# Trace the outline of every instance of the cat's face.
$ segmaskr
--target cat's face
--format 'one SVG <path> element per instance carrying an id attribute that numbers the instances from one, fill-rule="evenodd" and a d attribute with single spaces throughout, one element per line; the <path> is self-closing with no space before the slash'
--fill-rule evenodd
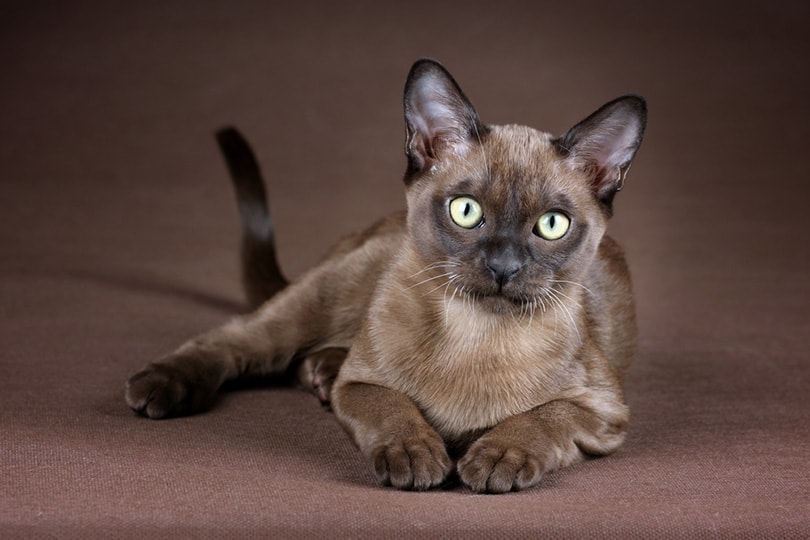
<path id="1" fill-rule="evenodd" d="M 406 88 L 409 170 L 405 177 L 408 184 L 409 233 L 425 263 L 447 274 L 447 290 L 496 312 L 527 309 L 534 304 L 558 301 L 562 283 L 578 282 L 592 261 L 606 227 L 612 201 L 640 141 L 644 123 L 643 101 L 632 96 L 624 107 L 619 100 L 605 106 L 617 110 L 598 111 L 559 139 L 523 126 L 484 126 L 467 100 L 444 69 L 429 60 L 415 65 Z"/>
<path id="2" fill-rule="evenodd" d="M 424 260 L 430 264 L 447 262 L 445 269 L 452 280 L 451 293 L 457 288 L 459 295 L 468 296 L 494 311 L 521 309 L 547 295 L 557 282 L 578 281 L 591 260 L 605 228 L 606 217 L 581 174 L 567 166 L 554 149 L 550 135 L 520 126 L 493 126 L 465 156 L 449 156 L 443 163 L 437 164 L 409 189 L 409 219 L 411 235 Z"/>

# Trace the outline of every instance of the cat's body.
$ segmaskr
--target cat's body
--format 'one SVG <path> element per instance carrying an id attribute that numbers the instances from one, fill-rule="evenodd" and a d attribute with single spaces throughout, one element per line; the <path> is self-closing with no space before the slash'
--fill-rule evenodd
<path id="1" fill-rule="evenodd" d="M 447 72 L 432 60 L 415 63 L 406 85 L 405 104 L 408 131 L 407 214 L 395 215 L 340 243 L 326 259 L 253 313 L 195 339 L 130 379 L 126 393 L 129 406 L 153 418 L 192 412 L 205 406 L 225 379 L 285 371 L 295 359 L 303 358 L 304 379 L 313 379 L 363 453 L 372 459 L 379 481 L 402 488 L 423 489 L 442 484 L 450 473 L 456 457 L 459 478 L 476 491 L 502 492 L 534 485 L 544 473 L 592 455 L 610 454 L 622 443 L 628 416 L 619 381 L 633 354 L 635 326 L 629 276 L 620 247 L 604 234 L 612 200 L 641 141 L 645 120 L 644 100 L 630 96 L 610 103 L 558 139 L 522 126 L 485 126 Z M 329 397 L 330 376 L 343 363 Z"/>

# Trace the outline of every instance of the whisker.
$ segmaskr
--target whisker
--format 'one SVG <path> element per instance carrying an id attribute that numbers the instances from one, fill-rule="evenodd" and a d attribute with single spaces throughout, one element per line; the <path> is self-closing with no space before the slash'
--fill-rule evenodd
<path id="1" fill-rule="evenodd" d="M 462 306 L 464 310 L 468 310 L 468 304 L 469 298 L 463 285 L 462 284 L 459 288 L 459 292 L 462 300 Z"/>
<path id="2" fill-rule="evenodd" d="M 568 284 L 580 287 L 581 288 L 593 296 L 593 292 L 587 287 L 580 283 L 574 281 L 564 280 L 559 280 L 551 279 L 550 282 L 555 283 L 564 284 Z"/>
<path id="3" fill-rule="evenodd" d="M 462 284 L 457 287 L 458 293 L 462 300 L 462 306 L 464 310 L 468 312 L 471 316 L 475 316 L 475 306 L 476 296 L 472 293 Z"/>
<path id="4" fill-rule="evenodd" d="M 441 274 L 425 279 L 406 288 L 405 290 L 409 290 L 416 287 L 434 280 L 448 277 L 456 275 L 454 272 L 447 272 L 442 274 Z"/>
<path id="5" fill-rule="evenodd" d="M 538 297 L 539 303 L 540 301 L 541 311 L 541 320 L 543 323 L 544 326 L 545 324 L 545 315 L 547 311 L 547 307 L 545 303 L 542 298 L 543 297 Z M 556 330 L 556 320 L 555 322 L 555 332 Z"/>
<path id="6" fill-rule="evenodd" d="M 459 261 L 447 260 L 445 261 L 441 261 L 435 262 L 426 266 L 417 272 L 411 275 L 408 279 L 412 279 L 426 272 L 437 269 L 449 269 L 458 267 L 463 265 Z"/>
<path id="7" fill-rule="evenodd" d="M 565 298 L 575 303 L 579 306 L 580 305 L 578 301 L 578 300 L 575 299 L 566 294 L 561 291 L 552 289 L 554 292 L 554 294 L 560 295 Z"/>
<path id="8" fill-rule="evenodd" d="M 445 328 L 449 327 L 449 312 L 450 306 L 458 292 L 459 288 L 456 286 L 449 301 L 446 300 L 447 289 L 445 289 L 445 295 L 444 299 L 445 303 Z M 450 282 L 448 282 L 448 287 L 450 286 Z"/>
<path id="9" fill-rule="evenodd" d="M 553 291 L 547 287 L 542 287 L 541 291 L 545 299 L 549 299 L 549 305 L 546 305 L 545 301 L 543 301 L 543 309 L 544 313 L 548 309 L 554 305 L 552 297 Z M 558 331 L 559 317 L 557 309 L 551 309 L 555 316 L 554 331 L 555 335 Z"/>
<path id="10" fill-rule="evenodd" d="M 423 294 L 422 297 L 427 296 L 437 291 L 443 287 L 445 287 L 445 293 L 447 288 L 456 281 L 462 277 L 456 274 L 454 274 L 451 278 L 447 280 L 446 284 L 444 283 L 437 286 Z"/>
<path id="11" fill-rule="evenodd" d="M 547 288 L 548 293 L 548 298 L 557 305 L 569 321 L 572 327 L 577 335 L 579 341 L 582 342 L 582 337 L 580 333 L 576 323 L 570 310 L 565 304 L 557 295 L 560 292 L 549 288 Z"/>
<path id="12" fill-rule="evenodd" d="M 457 274 L 452 274 L 450 278 L 448 279 L 446 284 L 444 283 L 440 284 L 432 289 L 422 294 L 422 296 L 428 296 L 435 292 L 443 287 L 447 287 L 451 284 L 458 280 L 461 276 Z"/>
<path id="13" fill-rule="evenodd" d="M 523 295 L 521 299 L 521 319 L 528 318 L 528 326 L 530 327 L 532 323 L 533 319 L 533 312 L 534 298 L 527 295 Z"/>

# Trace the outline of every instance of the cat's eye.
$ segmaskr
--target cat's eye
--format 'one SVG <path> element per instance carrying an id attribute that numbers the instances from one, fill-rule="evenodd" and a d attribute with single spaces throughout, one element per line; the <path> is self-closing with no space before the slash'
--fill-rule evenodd
<path id="1" fill-rule="evenodd" d="M 483 221 L 483 211 L 479 203 L 473 198 L 466 196 L 461 196 L 450 201 L 449 210 L 451 218 L 458 226 L 468 229 L 472 229 L 480 225 Z"/>
<path id="2" fill-rule="evenodd" d="M 554 211 L 550 211 L 542 215 L 537 222 L 534 229 L 535 234 L 547 240 L 556 240 L 563 237 L 570 228 L 570 220 L 567 216 L 560 212 Z"/>

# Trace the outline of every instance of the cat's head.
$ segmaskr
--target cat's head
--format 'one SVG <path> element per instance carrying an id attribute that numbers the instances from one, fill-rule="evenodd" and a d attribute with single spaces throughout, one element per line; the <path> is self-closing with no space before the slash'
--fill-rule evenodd
<path id="1" fill-rule="evenodd" d="M 559 137 L 522 126 L 488 126 L 481 122 L 474 108 L 449 73 L 432 59 L 415 62 L 407 80 L 404 97 L 406 138 L 409 233 L 424 263 L 445 270 L 453 279 L 453 287 L 498 312 L 528 303 L 564 282 L 578 282 L 593 260 L 611 214 L 614 196 L 622 187 L 628 169 L 641 142 L 646 123 L 646 105 L 642 97 L 631 95 L 612 100 Z"/>

